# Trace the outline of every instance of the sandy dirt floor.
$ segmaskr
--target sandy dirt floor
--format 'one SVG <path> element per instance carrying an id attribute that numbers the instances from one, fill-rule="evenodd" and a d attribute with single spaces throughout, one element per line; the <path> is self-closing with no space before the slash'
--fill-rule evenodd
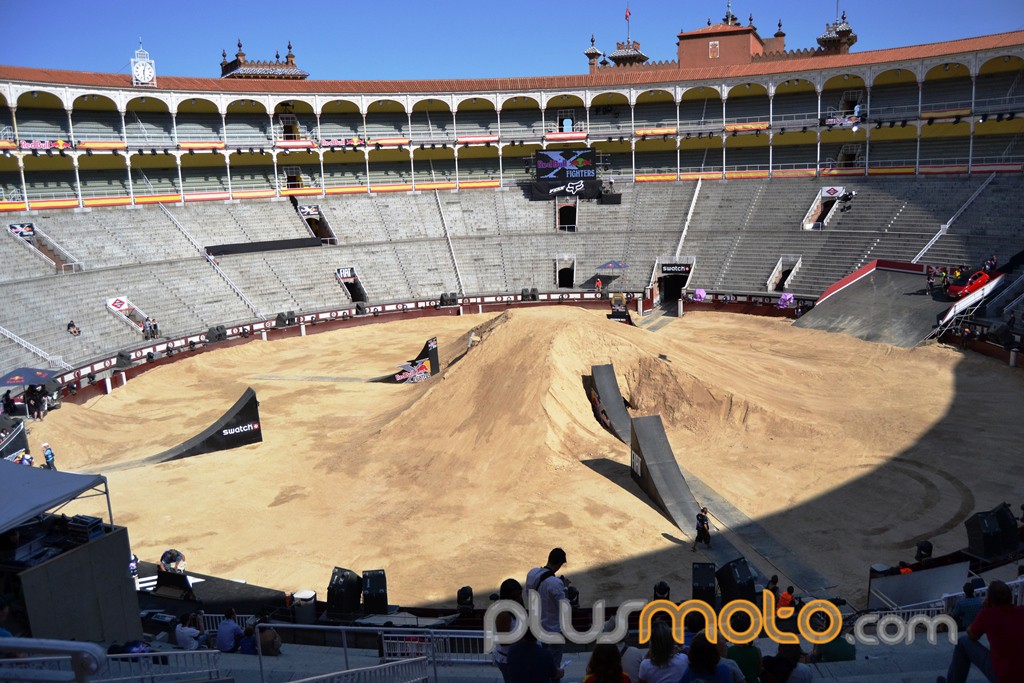
<path id="1" fill-rule="evenodd" d="M 613 362 L 633 415 L 661 414 L 679 464 L 829 579 L 832 593 L 863 605 L 870 563 L 912 559 L 916 541 L 930 538 L 938 555 L 965 546 L 964 518 L 1007 500 L 1017 511 L 1024 482 L 1019 452 L 1024 439 L 1024 376 L 992 360 L 936 345 L 907 350 L 791 326 L 786 320 L 716 313 L 690 313 L 654 333 L 609 322 L 602 312 L 552 306 L 487 315 L 406 320 L 222 349 L 152 370 L 86 405 L 66 405 L 30 427 L 33 451 L 46 439 L 56 449 L 60 469 L 108 473 L 116 524 L 128 525 L 135 553 L 153 562 L 169 546 L 186 552 L 189 569 L 286 590 L 313 588 L 324 598 L 332 567 L 387 570 L 392 604 L 453 603 L 458 586 L 470 585 L 484 597 L 505 578 L 543 564 L 551 546 L 564 546 L 583 602 L 646 597 L 655 581 L 667 579 L 678 596 L 689 596 L 690 563 L 703 557 L 689 552 L 690 529 L 680 530 L 648 503 L 629 477 L 629 450 L 596 422 L 582 384 L 592 365 Z M 162 451 L 198 433 L 225 412 L 249 385 L 258 392 L 264 443 L 145 467 L 113 468 Z M 462 351 L 473 328 L 479 343 L 440 375 L 416 386 L 364 382 L 389 372 L 435 335 L 448 362 Z M 766 573 L 786 573 L 769 558 L 747 557 Z M 79 502 L 73 512 L 101 513 L 95 502 Z"/>

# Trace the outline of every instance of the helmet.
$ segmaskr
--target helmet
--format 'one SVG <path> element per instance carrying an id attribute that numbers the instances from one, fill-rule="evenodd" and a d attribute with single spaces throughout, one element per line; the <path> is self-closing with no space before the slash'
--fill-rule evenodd
<path id="1" fill-rule="evenodd" d="M 48 442 L 43 442 L 42 445 L 43 449 L 44 448 L 50 447 L 49 446 Z"/>

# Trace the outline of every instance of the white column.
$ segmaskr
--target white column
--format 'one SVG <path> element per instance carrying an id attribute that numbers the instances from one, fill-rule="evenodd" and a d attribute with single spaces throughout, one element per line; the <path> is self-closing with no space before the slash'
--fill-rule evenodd
<path id="1" fill-rule="evenodd" d="M 226 149 L 223 153 L 225 161 L 226 167 L 228 191 L 229 195 L 229 199 L 233 199 L 233 191 L 231 179 L 231 173 L 230 158 L 231 152 Z"/>
<path id="2" fill-rule="evenodd" d="M 18 166 L 22 189 L 23 198 L 25 205 L 25 210 L 30 211 L 30 205 L 27 190 L 27 184 L 24 169 L 24 159 L 21 155 L 17 157 L 18 162 Z"/>
<path id="3" fill-rule="evenodd" d="M 78 160 L 78 156 L 72 156 L 73 166 L 75 178 L 76 194 L 79 208 L 83 208 L 84 206 L 79 170 Z"/>
<path id="4" fill-rule="evenodd" d="M 969 175 L 972 171 L 973 163 L 973 147 L 975 127 L 975 118 L 973 112 L 974 112 L 976 95 L 976 76 L 972 74 L 971 113 L 969 117 L 969 147 L 967 171 Z"/>
<path id="5" fill-rule="evenodd" d="M 923 82 L 918 80 L 919 97 L 918 98 L 918 107 L 916 127 L 917 131 L 916 138 L 915 169 L 915 175 L 918 175 L 920 171 L 920 153 L 922 126 L 920 118 L 922 110 L 922 104 Z"/>
<path id="6" fill-rule="evenodd" d="M 821 90 L 816 88 L 817 92 L 817 103 L 816 126 L 816 177 L 820 177 L 821 171 L 821 130 L 820 126 L 821 112 Z"/>
<path id="7" fill-rule="evenodd" d="M 773 119 L 773 95 L 769 93 L 769 128 L 768 133 L 769 155 L 769 166 L 768 175 L 770 179 L 773 175 L 773 140 L 774 136 Z"/>
<path id="8" fill-rule="evenodd" d="M 126 149 L 125 157 L 127 178 L 128 183 L 129 195 L 132 205 L 135 205 L 135 200 L 133 184 L 131 176 L 131 157 Z"/>

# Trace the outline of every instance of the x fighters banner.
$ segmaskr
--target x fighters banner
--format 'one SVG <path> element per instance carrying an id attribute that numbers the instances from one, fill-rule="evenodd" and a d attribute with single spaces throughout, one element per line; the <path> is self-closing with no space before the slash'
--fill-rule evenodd
<path id="1" fill-rule="evenodd" d="M 531 188 L 531 199 L 540 200 L 557 197 L 573 196 L 591 199 L 601 196 L 601 184 L 597 177 L 594 149 L 584 149 L 580 150 L 543 150 L 536 152 L 536 179 Z"/>

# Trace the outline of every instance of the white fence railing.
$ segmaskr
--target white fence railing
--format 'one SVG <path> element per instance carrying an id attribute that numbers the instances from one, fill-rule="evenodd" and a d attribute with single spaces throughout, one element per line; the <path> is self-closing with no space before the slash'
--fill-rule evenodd
<path id="1" fill-rule="evenodd" d="M 427 658 L 421 657 L 413 659 L 393 662 L 381 665 L 355 669 L 347 671 L 295 680 L 291 683 L 418 683 L 429 679 Z"/>
<path id="2" fill-rule="evenodd" d="M 180 681 L 214 680 L 220 678 L 218 663 L 219 651 L 198 650 L 114 655 L 95 657 L 95 663 L 85 677 L 75 675 L 80 666 L 76 655 L 52 657 L 34 657 L 0 660 L 0 681 L 54 681 L 87 680 L 91 683 L 174 683 Z M 31 649 L 11 649 L 5 641 L 2 648 L 14 652 L 27 652 Z M 30 639 L 16 639 L 24 643 L 49 642 Z M 86 644 L 72 643 L 82 648 Z"/>

